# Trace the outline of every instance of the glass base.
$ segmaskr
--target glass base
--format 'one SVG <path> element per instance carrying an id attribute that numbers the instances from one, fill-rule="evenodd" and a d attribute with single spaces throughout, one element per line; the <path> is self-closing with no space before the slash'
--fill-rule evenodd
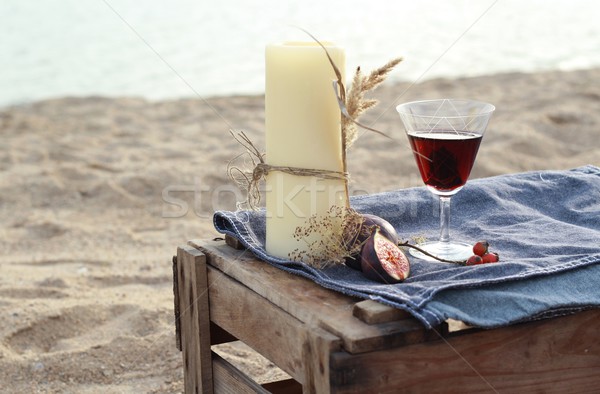
<path id="1" fill-rule="evenodd" d="M 467 259 L 473 254 L 472 245 L 461 242 L 446 242 L 432 241 L 417 245 L 420 248 L 435 256 L 448 260 L 457 261 L 462 261 Z M 409 253 L 413 256 L 420 259 L 436 262 L 441 262 L 414 249 L 411 247 Z"/>

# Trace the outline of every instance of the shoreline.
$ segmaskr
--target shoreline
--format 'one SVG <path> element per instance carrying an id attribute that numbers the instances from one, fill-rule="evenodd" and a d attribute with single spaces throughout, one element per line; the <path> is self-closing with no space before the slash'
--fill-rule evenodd
<path id="1" fill-rule="evenodd" d="M 0 174 L 1 265 L 3 274 L 0 280 L 0 315 L 7 317 L 0 322 L 0 379 L 6 392 L 127 392 L 173 393 L 182 391 L 181 354 L 175 349 L 170 258 L 178 247 L 189 239 L 215 237 L 211 216 L 214 209 L 234 209 L 237 195 L 226 175 L 226 164 L 242 150 L 229 134 L 229 129 L 244 130 L 260 148 L 264 147 L 264 95 L 250 96 L 229 96 L 152 101 L 133 97 L 65 97 L 0 108 Z M 360 120 L 392 135 L 392 141 L 366 131 L 347 154 L 354 192 L 371 193 L 423 185 L 395 108 L 400 102 L 439 97 L 468 97 L 490 102 L 497 107 L 482 144 L 470 179 L 540 169 L 568 169 L 588 164 L 600 165 L 600 68 L 565 72 L 509 73 L 455 79 L 437 78 L 414 85 L 403 83 L 385 84 L 374 92 L 380 104 Z M 247 348 L 231 346 L 223 348 L 223 354 L 242 363 L 253 376 L 266 380 L 280 373 L 273 365 L 256 359 Z"/>
<path id="2" fill-rule="evenodd" d="M 195 100 L 208 101 L 232 98 L 259 98 L 264 97 L 264 92 L 246 93 L 237 93 L 233 92 L 229 94 L 210 94 L 198 96 L 194 95 L 168 96 L 161 98 L 149 98 L 142 95 L 109 95 L 96 93 L 86 94 L 59 94 L 37 99 L 31 99 L 5 103 L 0 105 L 0 112 L 6 111 L 17 108 L 49 101 L 66 99 L 73 100 L 86 100 L 90 99 L 113 100 L 126 99 L 141 100 L 151 104 Z M 428 83 L 442 83 L 445 81 L 457 81 L 475 79 L 502 78 L 516 76 L 528 76 L 540 74 L 557 74 L 584 73 L 600 69 L 600 66 L 591 66 L 593 67 L 566 69 L 552 69 L 533 71 L 505 71 L 489 74 L 466 75 L 460 76 L 438 76 L 430 78 L 418 79 L 413 81 L 400 79 L 399 80 L 391 79 L 383 84 L 383 88 L 388 87 L 413 85 L 417 86 Z M 351 84 L 351 80 L 347 80 L 347 85 Z"/>

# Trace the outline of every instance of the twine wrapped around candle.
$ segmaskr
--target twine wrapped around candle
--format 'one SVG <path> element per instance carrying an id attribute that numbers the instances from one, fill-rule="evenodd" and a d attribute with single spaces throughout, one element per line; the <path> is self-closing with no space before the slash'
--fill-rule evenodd
<path id="1" fill-rule="evenodd" d="M 348 172 L 331 171 L 327 170 L 313 169 L 302 168 L 286 166 L 275 166 L 264 163 L 258 163 L 253 171 L 253 179 L 258 180 L 267 175 L 271 171 L 278 171 L 299 176 L 312 176 L 324 179 L 332 179 L 347 180 L 349 176 Z"/>
<path id="2" fill-rule="evenodd" d="M 228 163 L 228 175 L 240 188 L 246 192 L 247 200 L 237 204 L 239 209 L 245 205 L 251 209 L 256 210 L 261 200 L 261 194 L 259 188 L 259 183 L 269 172 L 276 171 L 298 176 L 305 176 L 316 177 L 322 179 L 335 179 L 348 181 L 349 177 L 349 173 L 329 170 L 303 168 L 288 166 L 276 166 L 265 163 L 264 158 L 265 155 L 259 152 L 247 135 L 242 131 L 238 132 L 237 134 L 230 130 L 230 132 L 234 139 L 246 149 L 247 151 Z M 251 158 L 253 168 L 250 170 L 245 170 L 233 164 L 235 160 L 245 154 Z"/>

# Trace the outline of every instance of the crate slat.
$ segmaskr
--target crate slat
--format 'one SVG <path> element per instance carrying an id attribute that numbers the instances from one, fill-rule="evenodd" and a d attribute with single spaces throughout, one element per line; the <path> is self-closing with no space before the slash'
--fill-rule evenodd
<path id="1" fill-rule="evenodd" d="M 200 392 L 209 394 L 213 393 L 212 382 L 212 362 L 210 346 L 210 325 L 206 267 L 206 256 L 198 250 L 186 245 L 177 249 L 177 282 L 181 339 L 181 343 L 183 355 L 185 383 L 185 390 L 189 393 L 196 393 Z"/>
<path id="2" fill-rule="evenodd" d="M 558 393 L 600 392 L 600 338 L 597 331 L 600 326 L 600 310 L 593 310 L 559 318 L 520 324 L 502 328 L 451 335 L 433 346 L 431 342 L 387 350 L 353 355 L 343 352 L 332 353 L 332 383 L 341 393 L 386 391 L 391 387 L 401 388 L 407 392 L 445 392 L 451 387 L 453 392 L 468 393 L 498 392 L 515 393 L 527 393 L 531 392 Z"/>
<path id="3" fill-rule="evenodd" d="M 221 357 L 217 354 L 213 352 L 212 354 L 213 362 L 214 392 L 218 394 L 269 394 L 269 392 L 226 360 Z"/>
<path id="4" fill-rule="evenodd" d="M 310 330 L 304 323 L 282 310 L 276 307 L 267 300 L 247 288 L 236 281 L 224 280 L 222 272 L 208 265 L 208 281 L 210 288 L 210 315 L 213 322 L 270 360 L 300 383 L 305 383 L 306 368 L 312 367 L 306 361 L 304 351 Z M 332 342 L 331 346 L 339 346 L 339 339 L 328 333 L 328 340 Z"/>

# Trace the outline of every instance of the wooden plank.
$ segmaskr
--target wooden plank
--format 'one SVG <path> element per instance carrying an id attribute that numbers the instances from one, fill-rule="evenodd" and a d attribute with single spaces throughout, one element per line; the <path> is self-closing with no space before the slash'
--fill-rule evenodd
<path id="1" fill-rule="evenodd" d="M 600 338 L 597 331 L 600 326 L 600 310 L 591 310 L 574 315 L 491 330 L 484 330 L 463 334 L 452 335 L 443 341 L 410 345 L 406 347 L 354 355 L 343 352 L 332 353 L 332 384 L 335 392 L 343 393 L 368 392 L 392 392 L 401 389 L 407 392 L 445 392 L 451 387 L 453 392 L 469 393 L 494 392 L 521 393 L 537 392 L 552 393 L 583 392 L 600 392 Z"/>
<path id="2" fill-rule="evenodd" d="M 303 393 L 308 394 L 326 394 L 330 393 L 330 357 L 333 352 L 339 349 L 339 342 L 338 338 L 333 336 L 329 333 L 317 327 L 313 327 L 307 334 L 307 339 L 304 343 L 303 355 L 304 363 L 306 366 Z"/>
<path id="3" fill-rule="evenodd" d="M 368 324 L 375 324 L 384 323 L 413 317 L 408 312 L 397 308 L 394 308 L 372 300 L 365 300 L 355 304 L 353 307 L 353 315 L 362 321 Z"/>
<path id="4" fill-rule="evenodd" d="M 174 310 L 175 326 L 175 330 L 176 346 L 179 351 L 182 351 L 181 336 L 180 312 L 179 308 L 180 304 L 179 295 L 178 276 L 177 261 L 177 256 L 173 256 L 172 259 L 173 290 L 174 296 Z"/>
<path id="5" fill-rule="evenodd" d="M 354 305 L 359 299 L 326 289 L 309 280 L 286 272 L 254 258 L 248 250 L 240 251 L 227 247 L 223 241 L 201 240 L 193 240 L 188 243 L 206 253 L 208 263 L 241 282 L 285 311 L 302 321 L 315 325 L 328 331 L 342 339 L 344 348 L 350 353 L 357 353 L 420 342 L 439 338 L 433 331 L 427 330 L 416 320 L 412 318 L 378 324 L 366 324 L 352 315 Z M 441 326 L 438 331 L 446 330 Z"/>
<path id="6" fill-rule="evenodd" d="M 179 311 L 180 320 L 182 352 L 184 368 L 184 384 L 186 393 L 213 393 L 212 378 L 212 364 L 209 333 L 210 327 L 206 269 L 206 259 L 204 254 L 198 250 L 186 245 L 178 248 L 177 253 L 177 272 Z"/>
<path id="7" fill-rule="evenodd" d="M 232 236 L 228 235 L 225 235 L 225 241 L 227 245 L 237 250 L 241 250 L 245 249 L 244 245 L 236 238 Z"/>
<path id="8" fill-rule="evenodd" d="M 257 393 L 262 394 L 268 394 L 269 392 L 226 360 L 221 357 L 217 354 L 212 352 L 213 362 L 214 392 L 218 394 L 253 394 Z"/>
<path id="9" fill-rule="evenodd" d="M 305 362 L 303 350 L 310 327 L 274 305 L 263 297 L 209 265 L 208 270 L 208 279 L 210 290 L 210 306 L 211 320 L 216 324 L 270 360 L 300 383 L 305 384 Z"/>

